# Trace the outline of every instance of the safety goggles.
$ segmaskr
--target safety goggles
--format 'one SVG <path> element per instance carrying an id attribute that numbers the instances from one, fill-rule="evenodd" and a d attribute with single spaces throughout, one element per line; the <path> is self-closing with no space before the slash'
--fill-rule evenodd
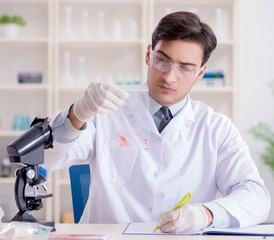
<path id="1" fill-rule="evenodd" d="M 181 64 L 177 64 L 173 63 L 168 59 L 161 54 L 157 53 L 152 50 L 150 52 L 150 58 L 151 64 L 152 62 L 155 67 L 155 68 L 162 72 L 166 72 L 173 68 L 175 72 L 175 76 L 178 78 L 183 79 L 193 79 L 193 78 L 198 76 L 202 69 L 202 67 L 198 69 L 194 69 L 188 66 Z"/>

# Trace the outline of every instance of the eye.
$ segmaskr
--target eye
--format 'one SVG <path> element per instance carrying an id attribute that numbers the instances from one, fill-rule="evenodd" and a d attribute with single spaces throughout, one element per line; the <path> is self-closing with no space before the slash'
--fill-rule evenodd
<path id="1" fill-rule="evenodd" d="M 179 67 L 180 71 L 185 72 L 192 72 L 193 70 L 193 69 L 184 65 L 180 65 Z"/>
<path id="2" fill-rule="evenodd" d="M 156 56 L 157 61 L 162 62 L 169 62 L 166 58 L 160 55 L 156 54 L 155 56 Z"/>
<path id="3" fill-rule="evenodd" d="M 160 55 L 156 54 L 155 53 L 154 61 L 155 65 L 158 69 L 162 71 L 166 71 L 170 66 L 170 61 L 164 57 Z"/>

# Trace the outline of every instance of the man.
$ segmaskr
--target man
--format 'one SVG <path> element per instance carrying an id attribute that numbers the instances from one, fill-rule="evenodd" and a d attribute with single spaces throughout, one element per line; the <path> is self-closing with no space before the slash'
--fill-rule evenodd
<path id="1" fill-rule="evenodd" d="M 127 93 L 111 85 L 100 83 L 91 83 L 84 95 L 69 108 L 57 114 L 51 121 L 55 138 L 54 149 L 46 151 L 46 166 L 52 170 L 66 167 L 82 160 L 90 160 L 92 175 L 89 198 L 80 222 L 107 223 L 149 222 L 158 220 L 161 232 L 196 232 L 208 226 L 219 227 L 243 227 L 261 223 L 266 219 L 270 206 L 269 195 L 245 144 L 237 130 L 228 118 L 215 112 L 208 106 L 200 102 L 191 100 L 188 94 L 194 84 L 201 80 L 206 70 L 208 60 L 217 43 L 215 35 L 209 26 L 201 22 L 196 14 L 185 12 L 175 12 L 164 17 L 159 23 L 152 36 L 152 45 L 148 45 L 145 60 L 148 66 L 147 84 L 149 93 L 143 91 L 132 94 L 129 98 Z M 182 207 L 174 211 L 168 212 L 189 191 L 192 195 L 190 201 Z M 223 196 L 215 199 L 217 191 Z M 114 112 L 109 110 L 119 110 Z"/>

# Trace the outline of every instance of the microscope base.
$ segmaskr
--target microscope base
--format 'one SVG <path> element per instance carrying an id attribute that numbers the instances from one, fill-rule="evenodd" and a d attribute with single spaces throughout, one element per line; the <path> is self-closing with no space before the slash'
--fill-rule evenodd
<path id="1" fill-rule="evenodd" d="M 50 231 L 54 231 L 56 230 L 55 227 L 55 223 L 50 221 L 46 221 L 38 220 L 32 216 L 30 212 L 28 211 L 22 211 L 24 212 L 19 211 L 13 218 L 11 221 L 26 222 L 32 222 L 40 224 L 46 226 L 48 226 L 54 228 Z"/>

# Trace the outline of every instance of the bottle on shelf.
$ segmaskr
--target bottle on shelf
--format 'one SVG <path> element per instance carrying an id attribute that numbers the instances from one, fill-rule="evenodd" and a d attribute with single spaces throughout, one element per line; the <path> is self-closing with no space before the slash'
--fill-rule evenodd
<path id="1" fill-rule="evenodd" d="M 113 22 L 112 29 L 112 37 L 115 39 L 121 39 L 123 37 L 123 33 L 121 21 L 117 19 Z"/>
<path id="2" fill-rule="evenodd" d="M 87 82 L 86 73 L 85 75 L 86 67 L 86 60 L 84 56 L 80 56 L 78 60 L 79 60 L 79 72 L 78 83 L 81 84 L 86 84 Z"/>
<path id="3" fill-rule="evenodd" d="M 31 123 L 30 116 L 21 114 L 17 114 L 13 117 L 12 128 L 13 130 L 17 130 L 21 131 L 26 130 L 28 129 Z"/>
<path id="4" fill-rule="evenodd" d="M 2 160 L 1 167 L 1 177 L 9 177 L 11 173 L 11 166 L 9 158 L 7 156 Z"/>
<path id="5" fill-rule="evenodd" d="M 103 79 L 102 75 L 100 74 L 96 74 L 94 80 L 94 82 L 104 82 Z"/>
<path id="6" fill-rule="evenodd" d="M 113 76 L 110 74 L 108 74 L 106 78 L 106 82 L 110 84 L 113 84 L 114 80 L 113 81 Z"/>
<path id="7" fill-rule="evenodd" d="M 117 75 L 115 80 L 115 84 L 119 85 L 123 85 L 125 82 L 124 81 L 124 77 L 121 75 Z"/>
<path id="8" fill-rule="evenodd" d="M 72 7 L 70 6 L 66 6 L 65 9 L 65 33 L 66 37 L 73 38 L 75 37 L 75 33 L 72 27 Z"/>
<path id="9" fill-rule="evenodd" d="M 166 7 L 164 11 L 165 15 L 169 14 L 174 11 L 172 9 L 171 7 Z"/>
<path id="10" fill-rule="evenodd" d="M 197 8 L 193 7 L 191 9 L 190 7 L 190 12 L 197 14 L 198 14 L 198 12 Z"/>
<path id="11" fill-rule="evenodd" d="M 99 32 L 98 34 L 99 38 L 107 38 L 107 33 L 105 27 L 105 13 L 104 11 L 100 11 L 99 14 Z"/>
<path id="12" fill-rule="evenodd" d="M 216 7 L 215 10 L 215 17 L 214 21 L 213 26 L 215 33 L 219 39 L 223 39 L 224 37 L 223 19 L 223 9 L 220 7 Z"/>
<path id="13" fill-rule="evenodd" d="M 70 53 L 71 52 L 67 51 L 63 53 L 63 75 L 61 79 L 61 83 L 64 84 L 69 84 L 67 85 L 73 84 L 74 81 L 71 73 L 70 66 Z"/>
<path id="14" fill-rule="evenodd" d="M 133 39 L 138 37 L 138 30 L 139 32 L 138 27 L 138 25 L 136 21 L 135 20 L 131 20 L 129 24 L 129 29 L 128 34 L 129 32 L 129 38 L 133 38 Z"/>
<path id="15" fill-rule="evenodd" d="M 0 116 L 0 131 L 3 130 L 2 120 Z"/>
<path id="16" fill-rule="evenodd" d="M 90 38 L 91 36 L 91 34 L 89 24 L 89 12 L 86 10 L 82 12 L 82 36 L 85 38 Z"/>

